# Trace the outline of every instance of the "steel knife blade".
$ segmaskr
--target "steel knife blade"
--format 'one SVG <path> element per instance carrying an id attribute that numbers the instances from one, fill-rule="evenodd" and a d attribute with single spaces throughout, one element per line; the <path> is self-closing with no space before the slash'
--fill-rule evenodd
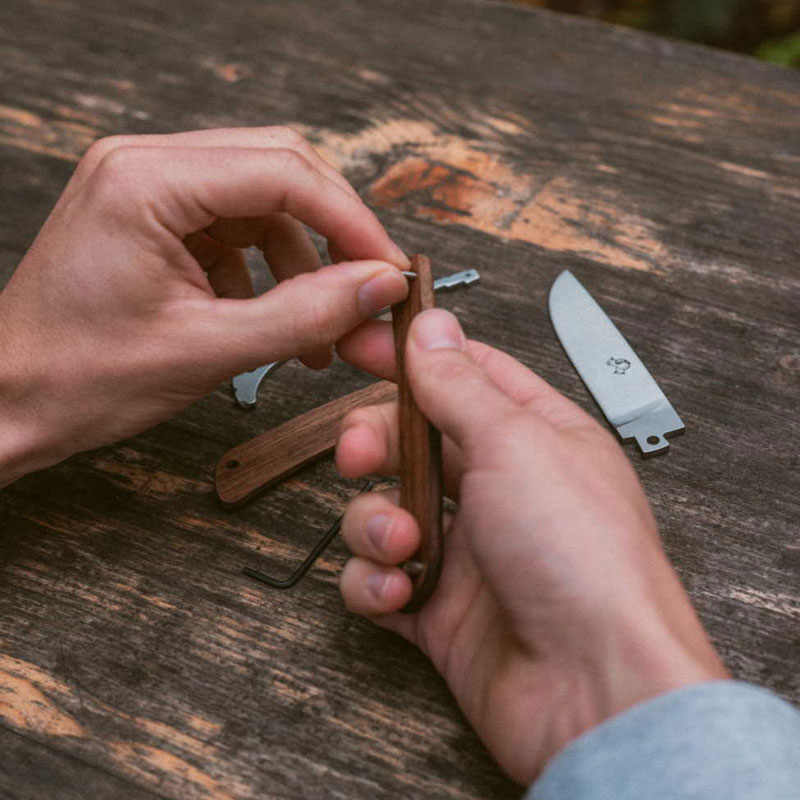
<path id="1" fill-rule="evenodd" d="M 549 294 L 549 308 L 551 321 L 560 342 L 573 365 L 610 423 L 624 442 L 635 440 L 643 456 L 652 456 L 665 452 L 669 446 L 668 437 L 683 432 L 685 425 L 641 360 L 600 306 L 576 278 L 568 271 L 563 271 L 556 277 Z"/>

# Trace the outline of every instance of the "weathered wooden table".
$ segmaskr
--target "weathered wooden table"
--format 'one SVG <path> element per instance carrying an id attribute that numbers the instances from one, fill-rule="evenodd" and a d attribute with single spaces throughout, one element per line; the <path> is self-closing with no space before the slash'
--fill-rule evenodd
<path id="1" fill-rule="evenodd" d="M 752 60 L 511 5 L 481 0 L 316 0 L 222 3 L 211 0 L 5 0 L 0 9 L 2 43 L 0 271 L 8 278 L 90 142 L 109 133 L 173 131 L 218 126 L 289 124 L 303 132 L 347 175 L 406 250 L 430 254 L 439 274 L 474 266 L 484 275 L 480 287 L 444 299 L 472 335 L 505 348 L 597 414 L 551 331 L 545 295 L 556 273 L 567 267 L 596 295 L 643 357 L 688 425 L 667 456 L 643 462 L 629 450 L 654 504 L 666 546 L 732 672 L 798 701 L 798 589 L 800 566 L 797 403 L 800 396 L 800 137 L 800 76 Z M 502 776 L 468 728 L 440 679 L 414 648 L 344 611 L 335 585 L 345 551 L 338 541 L 295 591 L 270 593 L 239 574 L 244 564 L 285 571 L 339 511 L 356 486 L 338 478 L 330 460 L 309 468 L 237 513 L 224 512 L 215 500 L 211 478 L 216 460 L 228 448 L 294 415 L 367 383 L 370 379 L 339 363 L 323 374 L 288 365 L 272 379 L 253 413 L 236 409 L 226 385 L 176 419 L 138 437 L 30 476 L 0 494 L 2 613 L 0 617 L 0 782 L 4 797 L 33 798 L 512 798 L 521 791 Z"/>

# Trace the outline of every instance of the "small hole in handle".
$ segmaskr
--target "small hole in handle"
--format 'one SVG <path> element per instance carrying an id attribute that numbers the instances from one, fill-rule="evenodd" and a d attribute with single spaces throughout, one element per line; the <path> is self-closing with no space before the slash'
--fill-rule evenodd
<path id="1" fill-rule="evenodd" d="M 650 435 L 652 436 L 647 437 L 647 443 L 651 445 L 655 445 L 659 443 L 660 441 L 660 437 L 655 435 Z"/>
<path id="2" fill-rule="evenodd" d="M 232 460 L 227 461 L 225 465 L 228 469 L 233 469 L 237 468 L 240 464 L 239 460 L 234 459 L 230 459 Z"/>

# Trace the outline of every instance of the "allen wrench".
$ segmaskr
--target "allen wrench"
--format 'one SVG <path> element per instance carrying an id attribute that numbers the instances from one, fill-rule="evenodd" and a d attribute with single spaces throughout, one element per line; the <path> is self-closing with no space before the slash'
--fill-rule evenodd
<path id="1" fill-rule="evenodd" d="M 271 587 L 282 590 L 290 589 L 298 583 L 328 546 L 339 531 L 344 514 L 343 512 L 322 536 L 298 567 L 285 579 L 276 578 L 249 567 L 242 568 L 242 573 L 247 576 Z M 367 480 L 358 491 L 357 496 L 372 490 L 374 486 L 373 481 Z"/>

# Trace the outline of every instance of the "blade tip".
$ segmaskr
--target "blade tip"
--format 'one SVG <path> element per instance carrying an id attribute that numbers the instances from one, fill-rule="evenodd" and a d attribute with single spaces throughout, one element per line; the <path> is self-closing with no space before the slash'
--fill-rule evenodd
<path id="1" fill-rule="evenodd" d="M 576 280 L 573 274 L 568 270 L 563 270 L 557 275 L 552 284 L 548 296 L 548 304 L 551 317 L 554 310 L 554 303 L 559 294 L 570 280 L 574 281 Z"/>

